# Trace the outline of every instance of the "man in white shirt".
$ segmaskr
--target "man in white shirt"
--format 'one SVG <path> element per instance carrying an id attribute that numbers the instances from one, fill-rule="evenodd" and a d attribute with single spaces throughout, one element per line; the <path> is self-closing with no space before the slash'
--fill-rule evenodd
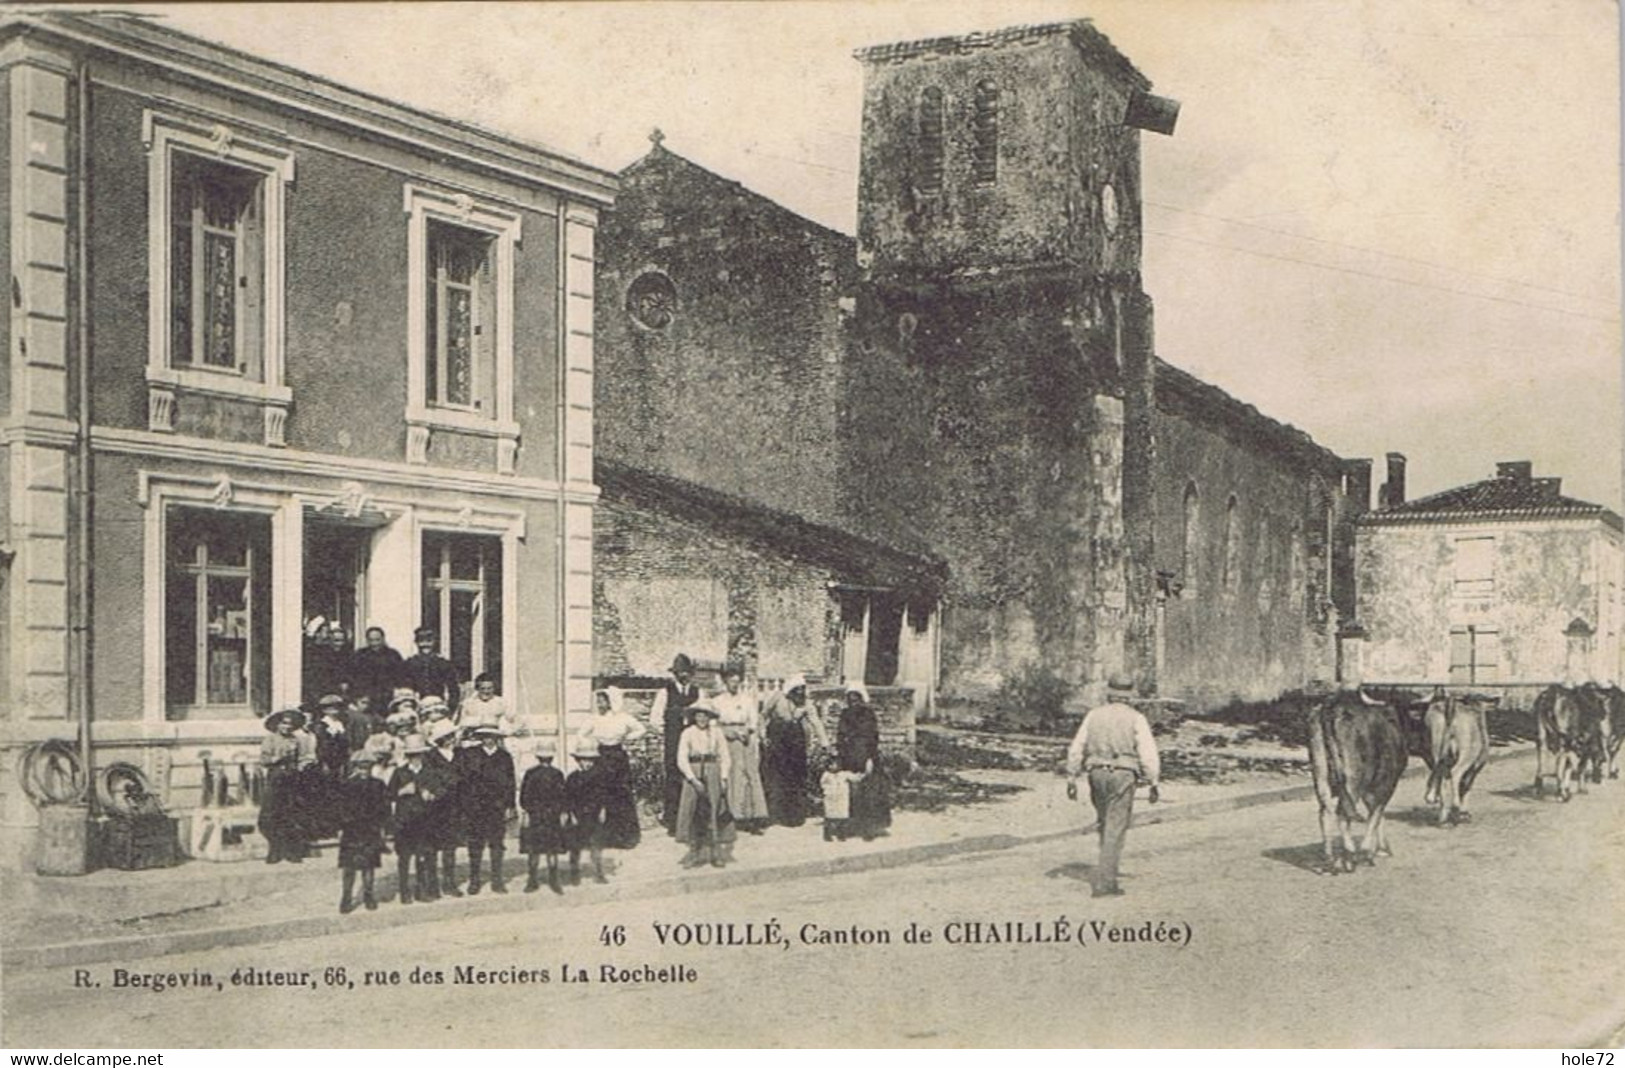
<path id="1" fill-rule="evenodd" d="M 1100 858 L 1092 875 L 1093 897 L 1121 895 L 1117 869 L 1132 814 L 1134 790 L 1139 777 L 1150 783 L 1149 801 L 1155 804 L 1159 799 L 1160 757 L 1148 722 L 1138 710 L 1120 700 L 1133 694 L 1133 683 L 1125 674 L 1114 674 L 1108 681 L 1108 703 L 1088 711 L 1067 752 L 1068 796 L 1076 798 L 1076 780 L 1082 772 L 1088 775 L 1091 800 L 1097 816 Z"/>

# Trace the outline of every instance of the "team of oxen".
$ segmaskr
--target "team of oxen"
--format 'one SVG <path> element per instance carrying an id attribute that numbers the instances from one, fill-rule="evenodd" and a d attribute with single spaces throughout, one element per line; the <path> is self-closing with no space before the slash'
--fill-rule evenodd
<path id="1" fill-rule="evenodd" d="M 1353 872 L 1359 859 L 1372 864 L 1376 855 L 1389 855 L 1383 816 L 1407 763 L 1414 739 L 1430 772 L 1423 802 L 1437 805 L 1440 826 L 1470 820 L 1466 798 L 1489 755 L 1488 712 L 1501 698 L 1472 693 L 1452 695 L 1439 688 L 1429 696 L 1389 690 L 1375 696 L 1358 689 L 1335 694 L 1309 712 L 1309 748 L 1324 848 L 1324 872 Z M 1565 803 L 1588 782 L 1618 777 L 1618 754 L 1625 731 L 1625 690 L 1589 683 L 1578 686 L 1553 685 L 1541 692 L 1532 706 L 1536 727 L 1537 765 L 1534 794 L 1540 798 L 1549 783 Z M 1354 828 L 1363 818 L 1364 826 L 1357 848 Z"/>

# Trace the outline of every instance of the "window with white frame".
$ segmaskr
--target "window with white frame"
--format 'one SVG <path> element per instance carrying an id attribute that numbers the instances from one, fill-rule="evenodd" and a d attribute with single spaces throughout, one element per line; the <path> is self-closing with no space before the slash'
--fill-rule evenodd
<path id="1" fill-rule="evenodd" d="M 167 511 L 165 524 L 164 637 L 166 712 L 169 719 L 184 719 L 200 714 L 266 714 L 270 701 L 270 552 L 271 524 L 268 516 L 176 507 Z"/>
<path id="2" fill-rule="evenodd" d="M 154 386 L 220 392 L 285 404 L 291 397 L 283 384 L 283 202 L 285 186 L 292 180 L 293 157 L 286 149 L 242 136 L 231 128 L 147 112 L 144 118 L 144 135 L 149 153 L 149 349 L 147 378 Z"/>
<path id="3" fill-rule="evenodd" d="M 513 359 L 514 249 L 520 238 L 519 214 L 469 197 L 407 185 L 404 205 L 409 218 L 409 361 L 407 419 L 412 423 L 496 436 L 517 437 L 518 429 L 513 417 Z"/>
<path id="4" fill-rule="evenodd" d="M 1500 647 L 1498 630 L 1474 625 L 1452 627 L 1450 634 L 1450 683 L 1456 685 L 1500 682 Z"/>
<path id="5" fill-rule="evenodd" d="M 503 661 L 503 545 L 501 536 L 425 531 L 422 543 L 422 624 L 436 629 L 440 643 L 439 654 L 452 661 L 464 681 L 486 672 L 501 680 Z"/>

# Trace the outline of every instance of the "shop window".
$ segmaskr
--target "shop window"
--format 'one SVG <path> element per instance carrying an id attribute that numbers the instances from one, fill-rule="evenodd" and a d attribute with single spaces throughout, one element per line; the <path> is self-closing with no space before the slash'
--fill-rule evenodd
<path id="1" fill-rule="evenodd" d="M 996 181 L 998 168 L 999 114 L 999 87 L 993 79 L 983 79 L 977 83 L 975 90 L 972 125 L 972 168 L 974 181 L 979 185 L 990 185 Z"/>
<path id="2" fill-rule="evenodd" d="M 1498 630 L 1469 626 L 1451 628 L 1450 634 L 1450 683 L 1454 685 L 1493 683 L 1500 681 L 1500 651 Z"/>
<path id="3" fill-rule="evenodd" d="M 917 186 L 921 193 L 934 194 L 941 191 L 944 163 L 944 108 L 942 90 L 935 85 L 922 90 L 918 113 L 919 173 Z"/>
<path id="4" fill-rule="evenodd" d="M 1453 588 L 1455 596 L 1474 598 L 1489 597 L 1495 593 L 1495 565 L 1496 545 L 1494 537 L 1457 538 L 1454 543 Z"/>
<path id="5" fill-rule="evenodd" d="M 182 719 L 200 715 L 259 715 L 269 712 L 270 618 L 270 523 L 267 517 L 178 508 L 167 515 L 165 592 L 166 612 L 164 637 L 168 717 Z"/>
<path id="6" fill-rule="evenodd" d="M 502 679 L 502 630 L 503 624 L 502 579 L 503 568 L 502 539 L 496 536 L 425 532 L 422 544 L 422 622 L 438 631 L 441 654 L 455 665 L 461 679 L 467 681 L 484 672 Z"/>

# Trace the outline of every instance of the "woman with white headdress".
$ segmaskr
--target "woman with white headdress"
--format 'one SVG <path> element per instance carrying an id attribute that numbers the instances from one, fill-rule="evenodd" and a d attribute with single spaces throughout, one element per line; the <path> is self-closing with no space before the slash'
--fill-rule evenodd
<path id="1" fill-rule="evenodd" d="M 595 715 L 578 737 L 578 746 L 596 746 L 600 765 L 598 770 L 605 808 L 601 840 L 603 848 L 630 849 L 640 844 L 641 834 L 627 747 L 643 738 L 648 732 L 647 726 L 624 709 L 624 694 L 618 687 L 608 687 L 595 694 Z"/>
<path id="2" fill-rule="evenodd" d="M 762 758 L 763 784 L 772 821 L 787 826 L 801 826 L 807 817 L 809 752 L 821 752 L 828 747 L 828 739 L 818 713 L 807 700 L 807 684 L 804 677 L 797 675 L 786 680 L 781 690 L 769 695 L 763 709 L 766 749 Z"/>
<path id="3" fill-rule="evenodd" d="M 878 720 L 862 683 L 849 683 L 845 690 L 845 704 L 836 730 L 837 769 L 847 774 L 850 783 L 849 818 L 826 823 L 826 837 L 844 838 L 856 835 L 869 840 L 884 832 L 891 822 L 889 791 L 881 768 Z"/>

